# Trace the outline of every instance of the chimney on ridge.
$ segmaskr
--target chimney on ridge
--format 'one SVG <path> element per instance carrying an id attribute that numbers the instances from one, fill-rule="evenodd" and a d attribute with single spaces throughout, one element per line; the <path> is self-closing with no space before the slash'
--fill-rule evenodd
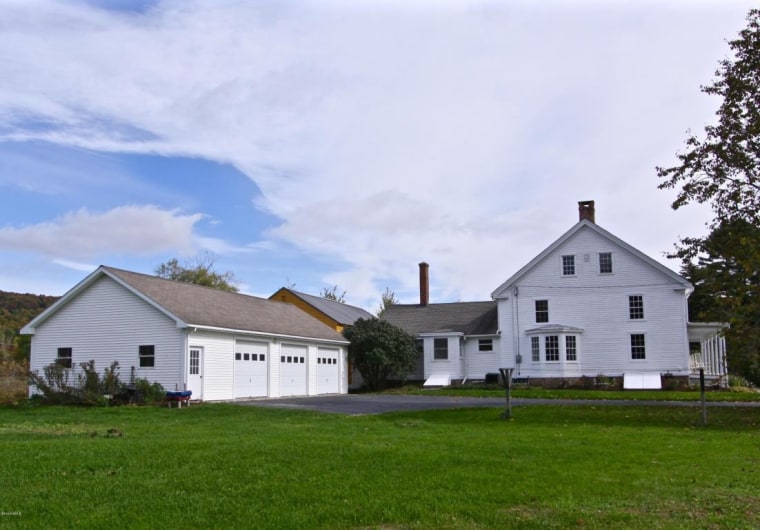
<path id="1" fill-rule="evenodd" d="M 420 306 L 427 306 L 429 302 L 429 265 L 425 262 L 421 262 L 419 265 L 420 298 Z"/>
<path id="2" fill-rule="evenodd" d="M 586 219 L 592 223 L 595 223 L 595 204 L 593 200 L 589 201 L 578 201 L 579 213 L 579 221 Z"/>

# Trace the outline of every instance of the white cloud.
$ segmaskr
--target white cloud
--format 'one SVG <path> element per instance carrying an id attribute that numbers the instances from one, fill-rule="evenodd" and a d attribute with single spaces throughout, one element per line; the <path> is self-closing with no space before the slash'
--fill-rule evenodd
<path id="1" fill-rule="evenodd" d="M 741 29 L 750 2 L 653 3 L 553 2 L 536 4 L 525 2 L 420 2 L 407 9 L 402 3 L 345 2 L 263 5 L 257 2 L 168 2 L 135 17 L 69 3 L 13 4 L 4 8 L 0 53 L 0 116 L 7 125 L 0 139 L 41 139 L 100 150 L 192 155 L 233 163 L 256 181 L 264 196 L 256 205 L 282 218 L 284 224 L 268 233 L 311 254 L 331 256 L 340 266 L 324 280 L 338 284 L 357 300 L 377 299 L 387 283 L 408 298 L 416 289 L 416 262 L 427 260 L 438 299 L 481 298 L 576 221 L 576 200 L 596 199 L 600 224 L 656 258 L 679 237 L 700 231 L 708 215 L 702 207 L 675 214 L 669 210 L 670 194 L 656 190 L 654 166 L 670 164 L 689 127 L 699 130 L 710 118 L 716 102 L 698 92 L 728 49 L 724 41 Z M 90 255 L 109 245 L 130 252 L 193 246 L 192 227 L 199 217 L 157 211 L 136 215 L 141 219 L 164 215 L 165 229 L 141 231 L 146 241 L 107 214 L 76 213 L 50 224 L 0 230 L 0 243 L 39 249 L 75 248 L 74 256 Z M 277 242 L 261 241 L 258 248 L 277 248 Z M 28 127 L 30 117 L 46 126 Z"/>
<path id="2" fill-rule="evenodd" d="M 93 213 L 83 208 L 51 221 L 23 227 L 0 227 L 0 245 L 7 251 L 33 251 L 49 255 L 69 263 L 71 259 L 88 259 L 108 253 L 146 256 L 171 250 L 185 254 L 192 254 L 196 249 L 193 227 L 203 216 L 199 214 L 182 215 L 176 210 L 162 210 L 153 206 L 123 206 L 101 213 Z"/>
<path id="3" fill-rule="evenodd" d="M 64 259 L 54 259 L 53 263 L 76 271 L 85 272 L 89 273 L 96 269 L 97 265 L 87 263 L 83 263 Z"/>

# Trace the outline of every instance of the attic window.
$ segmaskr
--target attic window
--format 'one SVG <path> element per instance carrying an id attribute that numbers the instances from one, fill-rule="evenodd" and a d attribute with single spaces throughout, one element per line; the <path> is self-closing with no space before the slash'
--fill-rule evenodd
<path id="1" fill-rule="evenodd" d="M 575 255 L 562 255 L 562 276 L 574 276 L 576 272 L 575 271 Z"/>
<path id="2" fill-rule="evenodd" d="M 155 367 L 155 345 L 139 345 L 139 365 L 141 368 L 146 367 Z"/>
<path id="3" fill-rule="evenodd" d="M 612 261 L 612 255 L 609 251 L 605 253 L 599 253 L 599 274 L 610 274 L 613 272 Z"/>
<path id="4" fill-rule="evenodd" d="M 57 353 L 56 363 L 65 368 L 72 368 L 72 348 L 68 347 L 64 347 L 62 348 L 58 348 Z"/>

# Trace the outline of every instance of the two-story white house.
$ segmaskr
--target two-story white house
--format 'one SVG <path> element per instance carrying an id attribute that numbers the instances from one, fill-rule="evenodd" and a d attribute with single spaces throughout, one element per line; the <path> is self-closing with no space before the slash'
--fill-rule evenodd
<path id="1" fill-rule="evenodd" d="M 694 287 L 685 279 L 597 225 L 593 201 L 579 202 L 579 222 L 492 292 L 495 321 L 492 325 L 476 329 L 466 324 L 473 321 L 470 310 L 479 303 L 485 316 L 489 302 L 458 304 L 427 304 L 427 264 L 421 264 L 421 304 L 415 305 L 391 306 L 383 317 L 422 339 L 422 378 L 444 384 L 449 380 L 481 379 L 503 367 L 514 368 L 513 376 L 550 384 L 577 382 L 580 378 L 604 376 L 625 379 L 628 386 L 659 386 L 661 376 L 688 378 L 697 366 L 705 366 L 710 377 L 726 377 L 725 343 L 718 333 L 722 325 L 710 323 L 689 324 L 687 300 Z M 441 311 L 450 316 L 444 327 L 426 315 Z M 443 353 L 444 339 L 448 347 L 447 356 Z"/>

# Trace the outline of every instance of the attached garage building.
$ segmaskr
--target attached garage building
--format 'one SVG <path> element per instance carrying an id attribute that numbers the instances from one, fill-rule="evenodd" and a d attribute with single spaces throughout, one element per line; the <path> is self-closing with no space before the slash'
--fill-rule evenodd
<path id="1" fill-rule="evenodd" d="M 159 382 L 168 390 L 193 390 L 193 399 L 212 400 L 346 393 L 348 388 L 346 352 L 347 341 L 337 332 L 293 305 L 164 279 L 109 267 L 101 266 L 25 327 L 21 333 L 32 335 L 30 369 L 39 372 L 53 362 L 63 363 L 76 372 L 80 363 L 94 360 L 96 368 L 102 371 L 114 361 L 119 361 L 121 379 L 127 381 L 132 376 Z"/>

